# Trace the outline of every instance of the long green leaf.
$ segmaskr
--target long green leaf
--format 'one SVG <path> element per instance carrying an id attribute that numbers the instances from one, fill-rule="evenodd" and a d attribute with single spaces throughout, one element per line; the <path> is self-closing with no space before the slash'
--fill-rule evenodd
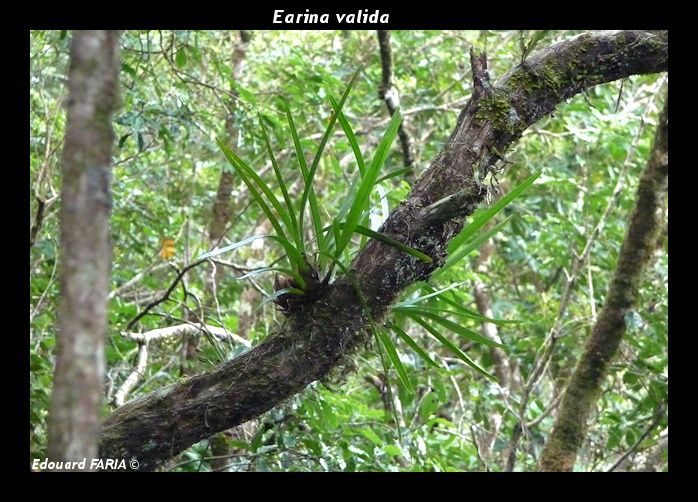
<path id="1" fill-rule="evenodd" d="M 519 324 L 524 321 L 512 320 L 502 320 L 490 318 L 482 315 L 474 311 L 461 306 L 458 307 L 458 310 L 450 310 L 442 308 L 421 306 L 417 308 L 438 315 L 452 315 L 469 319 L 480 322 L 487 322 L 501 326 L 513 324 Z M 414 311 L 415 307 L 394 307 L 390 310 L 397 313 L 410 313 L 410 311 Z"/>
<path id="2" fill-rule="evenodd" d="M 440 273 L 456 264 L 465 257 L 477 249 L 485 242 L 500 231 L 508 222 L 512 216 L 509 216 L 489 230 L 481 233 L 476 237 L 461 245 L 458 249 L 448 257 L 444 265 L 439 271 Z"/>
<path id="3" fill-rule="evenodd" d="M 379 241 L 385 244 L 396 248 L 412 256 L 413 256 L 426 263 L 432 263 L 432 258 L 425 254 L 394 239 L 384 234 L 372 230 L 366 227 L 359 225 L 354 227 L 354 232 L 358 233 Z M 345 228 L 347 224 L 340 224 L 340 227 Z"/>
<path id="4" fill-rule="evenodd" d="M 263 191 L 279 215 L 286 224 L 288 228 L 292 228 L 289 217 L 279 202 L 263 180 L 241 159 L 229 148 L 218 139 L 219 148 L 220 147 L 237 173 L 249 189 L 256 201 L 262 208 L 278 235 L 285 238 L 286 236 L 278 220 L 269 206 L 259 192 L 258 188 Z M 253 179 L 256 183 L 256 187 Z"/>
<path id="5" fill-rule="evenodd" d="M 408 345 L 428 364 L 436 368 L 439 368 L 439 365 L 429 357 L 429 356 L 419 345 L 416 341 L 412 338 L 403 330 L 398 326 L 394 324 L 390 324 L 389 327 Z"/>
<path id="6" fill-rule="evenodd" d="M 298 266 L 299 262 L 307 266 L 306 262 L 295 247 L 286 239 L 282 237 L 273 235 L 261 235 L 257 236 L 252 236 L 227 246 L 200 255 L 197 259 L 206 259 L 233 250 L 251 243 L 256 240 L 263 239 L 269 239 L 278 243 L 283 247 L 292 266 Z M 291 271 L 291 274 L 298 284 L 305 289 L 306 283 L 302 276 L 295 271 Z"/>
<path id="7" fill-rule="evenodd" d="M 344 274 L 346 278 L 350 281 L 353 286 L 372 328 L 372 334 L 376 339 L 376 343 L 378 350 L 386 381 L 387 392 L 392 406 L 392 411 L 400 441 L 402 443 L 402 435 L 394 400 L 387 364 L 380 348 L 381 343 L 378 338 L 378 334 L 379 329 L 374 321 L 369 307 L 357 283 L 354 278 L 344 265 L 334 256 L 324 251 L 320 251 L 319 254 L 324 255 L 330 259 Z M 412 387 L 406 387 L 408 390 Z"/>
<path id="8" fill-rule="evenodd" d="M 385 162 L 392 144 L 397 134 L 401 120 L 401 115 L 398 108 L 395 112 L 379 144 L 370 164 L 366 170 L 365 174 L 362 179 L 346 219 L 346 225 L 340 242 L 335 252 L 339 256 L 350 240 L 352 235 L 355 231 L 356 227 L 360 224 L 369 201 L 370 194 L 377 179 L 379 171 Z"/>
<path id="9" fill-rule="evenodd" d="M 495 377 L 480 367 L 458 347 L 442 335 L 435 329 L 419 317 L 415 317 L 414 320 L 426 330 L 445 347 L 456 355 L 460 359 L 479 373 L 491 380 L 496 381 Z"/>
<path id="10" fill-rule="evenodd" d="M 287 188 L 271 146 L 266 129 L 260 114 L 259 116 L 259 120 L 262 132 L 263 139 L 265 143 L 272 165 L 276 177 L 284 199 L 291 226 L 290 230 L 297 245 L 298 249 L 303 249 L 303 238 L 298 229 L 298 225 L 295 214 L 295 210 L 292 204 Z"/>
<path id="11" fill-rule="evenodd" d="M 277 290 L 263 300 L 254 310 L 257 310 L 266 304 L 285 294 L 291 294 L 300 296 L 304 294 L 304 292 L 296 288 L 284 288 Z"/>
<path id="12" fill-rule="evenodd" d="M 424 309 L 416 307 L 412 307 L 408 315 L 413 318 L 419 316 L 427 318 L 439 324 L 453 332 L 465 338 L 491 347 L 504 348 L 503 344 L 494 341 L 468 328 L 453 322 L 441 315 L 435 314 Z"/>
<path id="13" fill-rule="evenodd" d="M 381 182 L 392 178 L 398 176 L 405 174 L 414 170 L 414 168 L 410 167 L 408 168 L 402 168 L 394 170 L 379 178 L 376 182 L 376 184 L 381 183 Z"/>
<path id="14" fill-rule="evenodd" d="M 414 393 L 414 389 L 405 369 L 400 360 L 396 349 L 392 341 L 385 331 L 379 327 L 377 333 L 379 338 L 386 350 L 389 359 L 397 371 L 399 377 L 406 389 L 412 394 Z"/>
<path id="15" fill-rule="evenodd" d="M 457 283 L 454 283 L 444 288 L 430 293 L 426 295 L 423 295 L 413 299 L 408 299 L 402 302 L 395 304 L 394 307 L 400 307 L 409 306 L 421 302 L 425 300 L 439 295 L 442 293 L 450 290 L 465 284 L 465 281 Z"/>
<path id="16" fill-rule="evenodd" d="M 308 176 L 308 168 L 305 156 L 294 121 L 287 101 L 282 101 L 283 105 L 291 132 L 297 159 L 298 160 L 304 184 L 306 187 Z M 314 190 L 311 183 L 308 197 L 309 205 L 311 212 L 314 221 L 320 218 L 320 215 Z M 302 210 L 299 214 L 298 229 L 301 236 L 304 235 L 303 228 L 303 213 Z M 305 252 L 305 244 L 303 244 L 302 252 Z"/>
<path id="17" fill-rule="evenodd" d="M 365 163 L 357 139 L 351 126 L 335 99 L 331 95 L 329 98 L 334 109 L 338 116 L 338 120 L 352 148 L 360 174 L 363 176 L 365 171 Z"/>
<path id="18" fill-rule="evenodd" d="M 456 236 L 451 240 L 448 246 L 448 250 L 449 254 L 454 253 L 456 249 L 466 242 L 481 228 L 488 222 L 499 212 L 516 198 L 538 178 L 542 173 L 538 172 L 529 177 L 505 195 L 500 198 L 484 211 L 475 214 L 471 222 Z"/>
<path id="19" fill-rule="evenodd" d="M 301 200 L 301 204 L 299 214 L 299 225 L 301 232 L 303 229 L 303 220 L 305 208 L 308 201 L 310 192 L 313 184 L 313 180 L 323 152 L 326 145 L 332 133 L 335 124 L 337 120 L 338 112 L 333 111 L 328 125 L 316 153 L 312 164 L 307 174 L 305 181 L 305 188 Z M 318 249 L 325 250 L 324 241 L 324 236 L 322 232 L 322 224 L 319 211 L 316 212 L 311 209 L 311 214 L 315 231 L 316 238 L 318 245 Z M 359 70 L 356 71 L 348 85 L 338 105 L 340 112 L 359 74 Z"/>

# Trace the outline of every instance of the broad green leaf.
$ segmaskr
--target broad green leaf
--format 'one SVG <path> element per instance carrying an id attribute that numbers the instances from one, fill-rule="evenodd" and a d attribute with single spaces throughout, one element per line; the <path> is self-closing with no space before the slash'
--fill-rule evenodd
<path id="1" fill-rule="evenodd" d="M 180 47 L 177 51 L 175 57 L 175 62 L 177 67 L 181 69 L 185 67 L 187 62 L 187 55 L 185 49 L 185 47 Z"/>
<path id="2" fill-rule="evenodd" d="M 372 429 L 366 428 L 362 428 L 359 432 L 365 437 L 370 440 L 373 444 L 377 446 L 381 446 L 384 442 L 383 441 Z"/>

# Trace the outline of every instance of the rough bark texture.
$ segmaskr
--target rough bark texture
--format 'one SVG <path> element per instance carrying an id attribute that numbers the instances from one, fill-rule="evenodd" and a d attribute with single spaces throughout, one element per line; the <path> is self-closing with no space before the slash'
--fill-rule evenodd
<path id="1" fill-rule="evenodd" d="M 111 244 L 109 227 L 111 166 L 114 135 L 111 124 L 111 115 L 118 103 L 119 35 L 117 31 L 79 30 L 74 32 L 71 46 L 68 82 L 69 92 L 65 144 L 63 152 L 63 177 L 60 224 L 61 238 L 60 295 L 56 365 L 49 423 L 49 458 L 58 461 L 71 461 L 97 457 L 104 374 L 104 341 L 106 330 L 106 307 L 111 265 Z"/>
<path id="2" fill-rule="evenodd" d="M 461 113 L 454 131 L 441 152 L 415 186 L 411 195 L 393 211 L 380 231 L 433 257 L 435 262 L 427 264 L 390 246 L 371 239 L 353 262 L 351 271 L 375 319 L 380 320 L 404 288 L 428 277 L 444 261 L 447 243 L 462 227 L 464 218 L 472 213 L 486 195 L 477 182 L 529 125 L 554 110 L 557 104 L 590 86 L 636 74 L 666 71 L 668 42 L 665 34 L 632 31 L 586 34 L 547 48 L 512 70 L 495 86 L 490 84 L 484 57 L 472 57 L 475 90 L 469 102 Z M 341 276 L 327 290 L 325 294 L 296 312 L 270 337 L 248 352 L 212 370 L 137 399 L 116 410 L 106 420 L 102 431 L 101 454 L 109 457 L 138 459 L 142 469 L 153 469 L 164 460 L 201 439 L 260 415 L 300 391 L 310 383 L 325 376 L 368 340 L 366 315 L 349 280 Z"/>
<path id="3" fill-rule="evenodd" d="M 603 308 L 587 342 L 582 356 L 566 388 L 555 424 L 541 454 L 539 469 L 543 471 L 572 471 L 578 451 L 586 435 L 587 421 L 608 371 L 608 365 L 616 354 L 626 328 L 625 317 L 637 299 L 638 285 L 645 267 L 650 261 L 660 225 L 658 219 L 667 188 L 668 170 L 668 120 L 666 101 L 658 125 L 651 155 L 640 180 L 635 206 L 626 236 L 621 249 L 617 266 Z"/>

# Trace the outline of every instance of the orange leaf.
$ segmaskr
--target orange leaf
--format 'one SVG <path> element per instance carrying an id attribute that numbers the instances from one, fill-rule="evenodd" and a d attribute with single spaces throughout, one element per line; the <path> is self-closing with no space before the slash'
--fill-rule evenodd
<path id="1" fill-rule="evenodd" d="M 161 241 L 162 245 L 160 254 L 162 258 L 166 260 L 174 257 L 175 253 L 174 239 L 168 238 L 162 238 Z"/>

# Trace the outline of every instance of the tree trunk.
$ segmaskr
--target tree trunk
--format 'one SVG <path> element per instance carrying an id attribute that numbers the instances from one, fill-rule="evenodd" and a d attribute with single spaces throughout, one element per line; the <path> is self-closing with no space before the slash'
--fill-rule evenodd
<path id="1" fill-rule="evenodd" d="M 544 447 L 538 467 L 543 471 L 572 471 L 578 451 L 586 435 L 587 421 L 608 372 L 608 365 L 616 354 L 626 328 L 625 317 L 637 300 L 638 286 L 644 269 L 650 261 L 655 245 L 656 238 L 660 224 L 658 220 L 667 188 L 668 170 L 668 125 L 667 100 L 665 100 L 649 160 L 640 180 L 635 206 L 626 236 L 621 249 L 617 266 L 604 305 L 585 347 L 583 355 L 570 379 L 563 396 L 560 409 L 551 434 Z"/>
<path id="2" fill-rule="evenodd" d="M 49 459 L 57 461 L 79 461 L 85 458 L 91 459 L 97 456 L 104 376 L 104 341 L 106 330 L 106 308 L 112 255 L 109 221 L 111 205 L 110 183 L 114 134 L 110 117 L 118 104 L 119 31 L 79 30 L 74 32 L 71 47 L 68 81 L 69 91 L 65 144 L 63 152 L 63 177 L 60 224 L 61 236 L 60 299 L 56 364 L 49 421 Z"/>
<path id="3" fill-rule="evenodd" d="M 392 66 L 392 52 L 390 42 L 390 31 L 384 30 L 377 30 L 381 60 L 382 78 L 379 90 L 379 96 L 385 103 L 391 118 L 400 105 L 400 100 L 398 91 L 393 83 Z M 407 131 L 405 125 L 405 117 L 403 117 L 398 130 L 398 134 L 405 168 L 414 168 L 414 157 L 412 140 Z M 412 186 L 416 178 L 413 171 L 406 174 L 406 178 Z"/>
<path id="4" fill-rule="evenodd" d="M 370 240 L 352 263 L 350 270 L 375 320 L 380 321 L 401 292 L 411 284 L 425 279 L 444 262 L 447 244 L 487 194 L 480 181 L 529 125 L 553 111 L 559 103 L 591 86 L 631 75 L 666 71 L 668 44 L 666 33 L 623 31 L 582 35 L 540 51 L 505 75 L 496 86 L 490 83 L 484 56 L 471 56 L 475 86 L 473 96 L 461 113 L 454 131 L 436 159 L 415 185 L 411 194 L 390 215 L 380 230 L 391 237 L 431 256 L 434 262 L 428 264 L 378 241 Z M 142 469 L 153 469 L 166 459 L 201 439 L 260 415 L 324 376 L 351 356 L 353 350 L 367 344 L 368 319 L 350 280 L 341 276 L 316 300 L 307 302 L 271 335 L 252 350 L 205 373 L 159 390 L 133 401 L 114 411 L 103 426 L 100 451 L 104 457 L 137 458 Z"/>

